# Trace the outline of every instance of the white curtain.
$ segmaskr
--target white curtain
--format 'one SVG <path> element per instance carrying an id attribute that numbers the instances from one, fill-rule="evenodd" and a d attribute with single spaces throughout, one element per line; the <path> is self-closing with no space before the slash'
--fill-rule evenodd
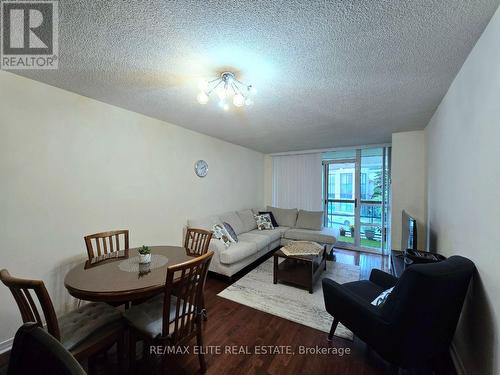
<path id="1" fill-rule="evenodd" d="M 272 188 L 273 206 L 284 208 L 297 208 L 305 210 L 319 211 L 323 211 L 322 198 L 322 158 L 319 152 L 314 154 L 309 154 L 278 156 L 273 156 L 273 171 Z"/>

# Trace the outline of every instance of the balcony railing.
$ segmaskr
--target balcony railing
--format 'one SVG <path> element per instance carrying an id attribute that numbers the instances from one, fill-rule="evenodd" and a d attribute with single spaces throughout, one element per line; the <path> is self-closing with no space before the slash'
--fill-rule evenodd
<path id="1" fill-rule="evenodd" d="M 380 249 L 382 240 L 382 202 L 373 200 L 361 200 L 360 215 L 360 234 L 361 246 Z M 356 200 L 346 200 L 328 199 L 326 202 L 327 210 L 325 220 L 325 226 L 339 229 L 344 234 L 340 236 L 339 241 L 354 243 L 354 234 L 351 227 L 355 225 L 355 210 Z"/>

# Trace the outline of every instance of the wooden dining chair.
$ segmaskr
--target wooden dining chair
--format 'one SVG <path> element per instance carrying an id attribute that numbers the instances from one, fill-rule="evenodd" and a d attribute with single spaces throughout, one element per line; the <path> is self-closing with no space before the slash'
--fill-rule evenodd
<path id="1" fill-rule="evenodd" d="M 209 244 L 212 237 L 212 232 L 208 231 L 202 229 L 188 228 L 186 234 L 184 244 L 186 251 L 187 255 L 194 256 L 199 256 L 204 254 L 208 252 Z"/>
<path id="2" fill-rule="evenodd" d="M 19 308 L 23 322 L 35 322 L 43 328 L 45 320 L 47 331 L 65 347 L 79 361 L 87 359 L 117 343 L 118 358 L 123 364 L 123 343 L 124 337 L 122 315 L 120 311 L 104 303 L 89 303 L 58 318 L 56 314 L 50 297 L 46 289 L 43 281 L 17 278 L 10 275 L 7 270 L 0 270 L 0 279 L 10 290 Z M 38 304 L 34 302 L 36 297 Z"/>
<path id="3" fill-rule="evenodd" d="M 203 291 L 209 264 L 214 253 L 209 252 L 201 256 L 177 265 L 168 267 L 166 277 L 165 292 L 141 304 L 133 306 L 123 314 L 128 323 L 130 334 L 129 338 L 130 348 L 129 354 L 130 362 L 130 369 L 133 373 L 136 354 L 136 340 L 144 340 L 144 345 L 151 344 L 174 346 L 186 345 L 196 335 L 198 347 L 203 348 L 202 313 L 203 315 L 202 299 Z M 201 373 L 206 372 L 206 363 L 202 349 L 198 353 Z M 167 356 L 162 356 L 164 373 L 168 372 L 168 363 Z"/>
<path id="4" fill-rule="evenodd" d="M 99 257 L 103 255 L 109 254 L 117 251 L 129 249 L 129 230 L 116 230 L 114 231 L 110 231 L 97 233 L 85 236 L 84 238 L 88 254 L 88 259 L 91 260 L 95 257 Z M 120 238 L 122 238 L 121 244 L 124 245 L 120 247 Z"/>
<path id="5" fill-rule="evenodd" d="M 186 250 L 186 254 L 190 256 L 199 256 L 207 253 L 209 246 L 213 233 L 209 231 L 201 229 L 192 228 L 188 228 L 186 234 L 184 243 L 184 247 Z M 204 299 L 202 295 L 202 299 L 201 303 L 204 311 L 203 318 L 204 322 L 208 320 L 208 313 L 205 307 Z"/>

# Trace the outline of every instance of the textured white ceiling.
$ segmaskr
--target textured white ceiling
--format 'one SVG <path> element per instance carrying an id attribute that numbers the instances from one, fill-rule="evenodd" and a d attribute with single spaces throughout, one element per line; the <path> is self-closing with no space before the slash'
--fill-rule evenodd
<path id="1" fill-rule="evenodd" d="M 267 153 L 283 151 L 388 142 L 392 132 L 419 129 L 426 125 L 459 69 L 497 7 L 500 0 L 420 0 L 240 1 L 119 1 L 60 0 L 60 59 L 58 71 L 20 71 L 16 73 L 93 98 Z M 228 67 L 237 72 L 240 79 L 258 88 L 254 107 L 223 112 L 213 102 L 205 107 L 195 101 L 199 78 L 210 78 Z"/>

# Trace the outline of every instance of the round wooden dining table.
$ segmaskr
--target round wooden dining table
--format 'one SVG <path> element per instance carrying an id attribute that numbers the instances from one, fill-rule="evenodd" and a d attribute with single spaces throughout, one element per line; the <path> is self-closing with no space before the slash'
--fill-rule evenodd
<path id="1" fill-rule="evenodd" d="M 138 248 L 119 251 L 81 263 L 70 270 L 65 277 L 65 286 L 70 294 L 74 297 L 82 300 L 98 302 L 107 302 L 120 304 L 148 298 L 161 292 L 165 287 L 167 268 L 195 258 L 187 255 L 184 247 L 172 246 L 151 246 L 151 262 L 146 264 L 140 264 Z"/>

